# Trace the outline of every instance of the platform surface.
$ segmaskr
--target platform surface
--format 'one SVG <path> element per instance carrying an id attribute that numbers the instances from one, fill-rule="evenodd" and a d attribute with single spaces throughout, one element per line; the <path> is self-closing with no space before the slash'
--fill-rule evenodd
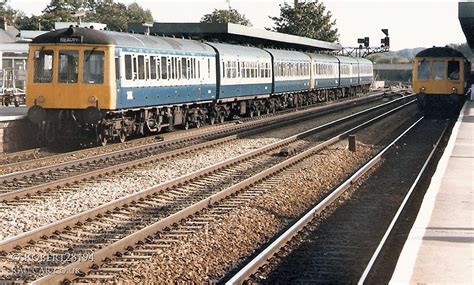
<path id="1" fill-rule="evenodd" d="M 27 107 L 25 106 L 16 107 L 12 106 L 4 107 L 6 106 L 0 106 L 0 121 L 6 121 L 17 120 L 26 118 L 27 112 Z"/>
<path id="2" fill-rule="evenodd" d="M 474 284 L 474 190 L 473 186 L 474 176 L 474 101 L 467 101 L 453 130 L 450 139 L 443 155 L 439 162 L 423 201 L 421 208 L 402 251 L 391 279 L 390 284 Z"/>

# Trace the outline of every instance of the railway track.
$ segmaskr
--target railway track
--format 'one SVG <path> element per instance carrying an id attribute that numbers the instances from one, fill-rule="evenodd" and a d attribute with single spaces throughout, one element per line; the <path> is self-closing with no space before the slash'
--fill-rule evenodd
<path id="1" fill-rule="evenodd" d="M 206 223 L 198 219 L 186 227 L 167 234 L 163 244 L 159 243 L 149 247 L 156 250 L 144 249 L 137 255 L 128 255 L 122 251 L 131 249 L 136 243 L 145 239 L 153 239 L 153 235 L 158 231 L 170 227 L 187 217 L 196 215 L 200 211 L 258 182 L 263 181 L 313 155 L 325 147 L 343 139 L 349 134 L 367 126 L 413 103 L 412 101 L 382 114 L 366 112 L 364 117 L 359 114 L 348 116 L 357 122 L 351 121 L 347 117 L 266 146 L 248 153 L 151 188 L 139 192 L 58 222 L 4 241 L 0 243 L 0 251 L 3 252 L 2 263 L 4 269 L 1 275 L 1 279 L 31 281 L 37 277 L 39 283 L 47 283 L 73 279 L 82 276 L 91 269 L 98 270 L 97 266 L 115 256 L 121 260 L 137 260 L 149 258 L 157 249 L 168 247 L 167 243 L 176 241 L 179 236 L 188 234 L 191 228 L 197 229 Z M 293 156 L 285 157 L 275 155 L 283 146 L 289 146 L 295 150 Z M 48 262 L 38 262 L 27 258 L 33 251 Z M 212 208 L 211 216 L 232 207 L 227 205 Z M 75 256 L 77 263 L 48 257 L 63 256 Z M 242 198 L 237 201 L 233 200 L 229 202 L 232 206 L 246 201 Z M 334 136 L 335 126 L 346 130 Z M 246 197 L 251 198 L 259 192 L 247 192 Z M 327 134 L 321 135 L 322 129 Z M 332 137 L 326 140 L 325 136 Z"/>
<path id="2" fill-rule="evenodd" d="M 361 284 L 388 283 L 396 260 L 387 266 L 386 258 L 390 255 L 399 256 L 395 253 L 388 253 L 389 249 L 383 249 L 388 239 L 415 189 L 420 187 L 420 182 L 425 176 L 436 152 L 442 147 L 442 143 L 449 125 L 444 122 L 434 122 L 420 119 L 392 142 L 323 200 L 304 214 L 267 246 L 258 251 L 260 253 L 240 267 L 240 271 L 226 278 L 228 284 L 256 283 L 271 284 L 276 282 L 289 283 L 336 283 L 342 281 Z M 425 192 L 418 188 L 420 196 Z M 373 270 L 374 276 L 369 277 Z"/>
<path id="3" fill-rule="evenodd" d="M 145 164 L 167 159 L 222 144 L 257 133 L 288 125 L 295 124 L 301 121 L 320 116 L 326 112 L 322 110 L 316 114 L 312 112 L 306 112 L 282 121 L 272 118 L 262 126 L 260 124 L 238 125 L 218 131 L 200 133 L 193 136 L 148 144 L 127 149 L 64 162 L 54 165 L 46 166 L 13 173 L 0 176 L 0 201 L 9 202 L 25 196 L 29 197 L 62 187 L 110 173 L 133 168 Z M 227 135 L 229 133 L 241 131 L 239 134 Z M 327 112 L 333 112 L 332 105 Z M 345 104 L 342 108 L 348 108 Z M 398 100 L 407 100 L 403 98 Z"/>
<path id="4" fill-rule="evenodd" d="M 13 153 L 0 155 L 0 165 L 3 169 L 0 174 L 5 174 L 19 170 L 23 170 L 41 167 L 51 161 L 64 162 L 96 155 L 119 151 L 128 148 L 138 147 L 155 142 L 154 137 L 145 137 L 126 142 L 122 144 L 109 145 L 104 147 L 99 147 L 76 150 L 65 153 L 59 153 L 46 149 L 39 148 Z M 220 125 L 207 126 L 203 128 L 177 132 L 160 134 L 159 138 L 163 138 L 166 140 L 172 140 L 178 138 L 182 138 L 187 136 L 192 137 L 197 134 L 217 131 L 229 128 L 233 129 L 234 122 L 231 121 Z M 260 123 L 266 123 L 282 116 L 294 116 L 295 109 L 289 109 L 272 114 L 266 114 L 258 117 L 248 118 L 243 118 L 238 122 L 243 122 L 252 125 L 258 125 L 260 120 L 264 120 Z M 321 108 L 326 109 L 328 105 L 316 106 L 305 106 L 298 108 L 299 111 L 310 110 Z M 367 98 L 377 97 L 383 94 L 392 95 L 398 93 L 393 91 L 391 92 L 375 92 Z M 330 104 L 333 105 L 343 105 L 353 100 L 348 100 Z M 405 90 L 401 92 L 408 94 Z"/>

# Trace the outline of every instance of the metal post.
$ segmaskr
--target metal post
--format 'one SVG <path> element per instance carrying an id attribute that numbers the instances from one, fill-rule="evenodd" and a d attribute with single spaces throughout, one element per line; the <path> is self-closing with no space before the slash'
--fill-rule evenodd
<path id="1" fill-rule="evenodd" d="M 348 138 L 349 150 L 352 152 L 356 152 L 356 136 L 354 135 L 349 135 Z"/>

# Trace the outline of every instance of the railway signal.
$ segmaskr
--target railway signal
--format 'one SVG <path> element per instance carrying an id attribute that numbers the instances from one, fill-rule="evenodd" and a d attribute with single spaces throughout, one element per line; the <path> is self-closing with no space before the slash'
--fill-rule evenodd
<path id="1" fill-rule="evenodd" d="M 388 29 L 381 29 L 381 30 L 385 35 L 385 37 L 381 39 L 381 47 L 384 48 L 389 48 L 390 46 L 390 41 Z"/>

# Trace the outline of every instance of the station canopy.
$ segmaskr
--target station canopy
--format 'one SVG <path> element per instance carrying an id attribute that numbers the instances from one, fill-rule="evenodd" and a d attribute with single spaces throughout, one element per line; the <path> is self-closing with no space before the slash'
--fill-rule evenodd
<path id="1" fill-rule="evenodd" d="M 470 0 L 466 1 L 466 0 L 463 1 L 458 3 L 458 15 L 461 26 L 464 33 L 466 37 L 468 45 L 473 49 L 474 49 L 474 1 Z"/>
<path id="2" fill-rule="evenodd" d="M 281 33 L 229 23 L 162 23 L 156 22 L 152 25 L 134 24 L 129 24 L 129 32 L 142 33 L 147 33 L 149 28 L 150 35 L 158 35 L 179 37 L 216 42 L 246 45 L 260 46 L 268 48 L 293 49 L 311 51 L 336 51 L 342 48 L 340 44 L 323 41 Z"/>

